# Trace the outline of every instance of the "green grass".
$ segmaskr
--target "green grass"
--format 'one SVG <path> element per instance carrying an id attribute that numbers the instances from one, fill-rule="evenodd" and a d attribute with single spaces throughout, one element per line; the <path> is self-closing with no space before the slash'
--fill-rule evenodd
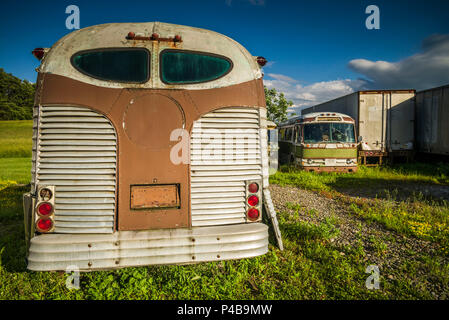
<path id="1" fill-rule="evenodd" d="M 270 245 L 270 250 L 266 255 L 254 258 L 234 261 L 214 262 L 183 266 L 155 266 L 86 273 L 81 274 L 80 290 L 70 290 L 65 287 L 66 275 L 62 273 L 50 272 L 32 272 L 26 270 L 24 258 L 25 251 L 21 213 L 21 196 L 28 188 L 12 186 L 0 191 L 0 200 L 3 207 L 0 211 L 2 229 L 0 235 L 0 299 L 393 299 L 432 299 L 429 293 L 416 287 L 413 280 L 401 279 L 398 285 L 381 276 L 381 290 L 366 290 L 365 283 L 367 276 L 365 269 L 371 262 L 363 260 L 366 256 L 363 247 L 350 247 L 340 248 L 333 245 L 330 239 L 338 234 L 338 230 L 331 218 L 318 225 L 299 221 L 289 213 L 279 212 L 279 221 L 286 249 L 282 252 Z M 437 266 L 433 265 L 436 274 L 444 278 L 445 265 Z M 403 286 L 413 288 L 408 290 L 402 290 Z"/>
<path id="2" fill-rule="evenodd" d="M 442 164 L 434 165 L 418 163 L 412 164 L 405 164 L 393 167 L 370 167 L 360 166 L 356 173 L 322 173 L 308 172 L 296 169 L 292 167 L 284 166 L 270 178 L 270 183 L 282 185 L 292 185 L 314 191 L 329 191 L 337 188 L 366 186 L 368 183 L 373 186 L 380 186 L 393 183 L 422 183 L 442 185 L 449 184 L 449 164 Z"/>
<path id="3" fill-rule="evenodd" d="M 26 184 L 30 183 L 31 177 L 31 158 L 0 158 L 0 186 L 7 184 Z"/>
<path id="4" fill-rule="evenodd" d="M 0 121 L 0 299 L 268 299 L 434 299 L 429 288 L 429 281 L 443 288 L 448 287 L 449 267 L 444 252 L 437 252 L 433 255 L 418 255 L 420 259 L 402 262 L 394 279 L 387 278 L 388 270 L 381 270 L 381 290 L 367 290 L 365 285 L 367 265 L 374 264 L 361 242 L 348 246 L 337 246 L 332 240 L 340 234 L 339 223 L 331 217 L 319 223 L 301 221 L 299 210 L 312 217 L 319 212 L 293 204 L 287 204 L 287 208 L 298 212 L 277 212 L 285 248 L 282 252 L 270 244 L 268 254 L 256 258 L 181 266 L 154 266 L 85 273 L 81 274 L 80 290 L 68 290 L 65 285 L 67 274 L 55 272 L 34 272 L 26 270 L 22 199 L 22 195 L 29 191 L 29 186 L 21 185 L 30 181 L 31 121 Z M 382 185 L 391 181 L 434 184 L 447 184 L 448 167 L 443 165 L 433 169 L 427 165 L 405 165 L 400 167 L 380 169 L 363 167 L 357 174 L 317 174 L 285 169 L 271 178 L 272 183 L 289 184 L 305 189 L 326 191 L 340 201 L 347 202 L 348 212 L 366 221 L 380 223 L 408 237 L 419 237 L 443 244 L 447 236 L 447 208 L 445 203 L 432 203 L 418 197 L 402 204 L 393 199 L 375 200 L 369 205 L 341 196 L 337 189 L 341 187 L 361 187 Z M 411 222 L 423 222 L 437 228 L 439 223 L 445 225 L 441 232 L 435 229 L 425 233 L 414 232 Z M 370 242 L 377 255 L 384 255 L 388 249 L 382 239 L 370 238 Z"/>
<path id="5" fill-rule="evenodd" d="M 32 143 L 32 127 L 33 123 L 32 120 L 13 120 L 11 121 L 0 121 L 0 158 L 18 158 L 31 157 Z"/>
<path id="6" fill-rule="evenodd" d="M 448 165 L 444 164 L 435 165 L 418 163 L 392 167 L 360 167 L 358 172 L 353 174 L 318 173 L 300 171 L 290 167 L 284 167 L 270 178 L 270 183 L 295 186 L 313 191 L 317 191 L 337 200 L 349 208 L 350 212 L 368 221 L 374 221 L 380 223 L 389 229 L 405 235 L 410 235 L 425 240 L 437 242 L 443 245 L 443 250 L 449 251 L 449 202 L 445 200 L 427 200 L 419 191 L 424 184 L 437 185 L 446 185 Z M 384 189 L 385 198 L 359 199 L 345 195 L 345 188 L 371 189 L 380 191 L 392 184 L 396 187 L 404 183 L 408 185 L 415 185 L 417 191 L 408 195 L 405 200 L 399 199 L 397 188 L 394 193 Z"/>

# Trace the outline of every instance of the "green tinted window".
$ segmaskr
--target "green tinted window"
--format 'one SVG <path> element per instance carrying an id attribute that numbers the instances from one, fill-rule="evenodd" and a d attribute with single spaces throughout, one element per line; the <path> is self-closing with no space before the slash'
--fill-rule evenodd
<path id="1" fill-rule="evenodd" d="M 149 52 L 144 49 L 137 49 L 111 49 L 91 51 L 79 52 L 72 57 L 72 64 L 81 72 L 98 79 L 122 82 L 137 82 L 139 83 L 147 81 L 149 77 Z"/>
<path id="2" fill-rule="evenodd" d="M 217 79 L 229 72 L 232 67 L 232 62 L 227 58 L 214 55 L 173 50 L 167 50 L 162 52 L 161 57 L 161 77 L 163 82 L 173 84 L 196 83 L 210 81 Z"/>

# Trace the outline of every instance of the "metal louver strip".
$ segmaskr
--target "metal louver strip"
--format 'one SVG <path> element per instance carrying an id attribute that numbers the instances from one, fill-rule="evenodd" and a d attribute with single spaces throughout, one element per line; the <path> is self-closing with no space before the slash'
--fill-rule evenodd
<path id="1" fill-rule="evenodd" d="M 55 186 L 55 233 L 113 233 L 115 211 L 116 175 L 116 149 L 117 143 L 115 129 L 106 117 L 87 108 L 70 106 L 42 106 L 40 110 L 38 146 L 37 151 L 37 169 L 36 180 L 38 184 Z"/>
<path id="2" fill-rule="evenodd" d="M 259 108 L 237 107 L 216 110 L 203 116 L 194 123 L 190 148 L 191 154 L 191 204 L 192 226 L 210 226 L 242 223 L 246 222 L 245 201 L 245 180 L 262 180 L 262 161 L 261 154 L 259 112 Z"/>

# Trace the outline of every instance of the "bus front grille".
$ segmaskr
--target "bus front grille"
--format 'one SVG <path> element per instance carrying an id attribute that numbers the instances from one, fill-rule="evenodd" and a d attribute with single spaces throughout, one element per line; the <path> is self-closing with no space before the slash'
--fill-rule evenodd
<path id="1" fill-rule="evenodd" d="M 230 107 L 216 110 L 203 116 L 198 120 L 194 122 L 191 138 L 190 152 L 191 156 L 191 206 L 192 226 L 206 226 L 242 223 L 246 222 L 245 201 L 245 180 L 262 180 L 262 166 L 260 136 L 259 132 L 260 126 L 259 108 Z"/>
<path id="2" fill-rule="evenodd" d="M 38 138 L 36 173 L 36 184 L 55 186 L 55 233 L 112 233 L 114 228 L 114 222 L 116 182 L 116 154 L 117 142 L 115 129 L 106 117 L 87 108 L 70 106 L 53 106 L 40 106 L 39 115 Z"/>

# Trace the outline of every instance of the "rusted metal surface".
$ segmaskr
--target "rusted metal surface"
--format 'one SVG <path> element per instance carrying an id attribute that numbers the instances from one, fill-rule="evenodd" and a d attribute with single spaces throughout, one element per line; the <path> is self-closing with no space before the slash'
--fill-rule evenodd
<path id="1" fill-rule="evenodd" d="M 151 264 L 183 263 L 247 257 L 263 254 L 268 250 L 266 226 L 260 223 L 245 224 L 245 204 L 238 208 L 239 221 L 235 225 L 211 227 L 207 223 L 197 227 L 193 226 L 192 207 L 195 197 L 190 193 L 191 182 L 196 180 L 202 194 L 206 188 L 209 196 L 214 189 L 208 184 L 217 182 L 218 199 L 233 198 L 244 189 L 223 191 L 223 187 L 240 187 L 233 184 L 243 179 L 262 179 L 264 188 L 268 186 L 268 159 L 266 153 L 266 109 L 261 70 L 255 59 L 241 45 L 222 35 L 206 30 L 155 22 L 99 25 L 76 31 L 58 41 L 45 56 L 39 69 L 35 102 L 37 108 L 35 133 L 44 139 L 36 140 L 36 184 L 43 180 L 55 184 L 56 204 L 55 213 L 57 233 L 66 231 L 65 235 L 51 234 L 37 236 L 32 239 L 29 268 L 33 270 L 58 270 L 74 263 L 87 270 Z M 202 181 L 211 174 L 220 173 L 222 162 L 209 171 L 188 163 L 174 164 L 170 159 L 170 150 L 179 141 L 171 141 L 170 134 L 173 129 L 184 129 L 193 134 L 195 121 L 201 121 L 204 127 L 223 127 L 236 128 L 238 123 L 254 131 L 253 135 L 258 144 L 254 151 L 256 168 L 244 168 L 240 173 L 235 167 L 209 181 Z M 71 56 L 83 49 L 142 47 L 151 51 L 150 80 L 140 84 L 126 84 L 94 79 L 76 70 L 70 63 Z M 227 56 L 235 67 L 220 79 L 200 84 L 168 85 L 161 82 L 159 72 L 159 53 L 168 48 L 206 52 Z M 78 159 L 111 159 L 115 161 L 102 161 L 102 167 L 94 167 L 99 161 L 58 161 L 45 164 L 41 159 L 53 159 L 53 156 Z M 160 190 L 134 187 L 144 185 L 177 185 L 176 198 L 172 189 Z M 218 206 L 215 211 L 219 216 L 213 224 L 218 225 L 228 222 L 224 217 L 228 212 Z M 223 109 L 231 110 L 224 119 L 214 115 Z M 85 197 L 89 199 L 83 205 L 93 208 L 84 211 L 81 203 L 73 203 Z M 240 109 L 234 117 L 237 122 L 226 119 L 233 114 L 232 108 Z M 114 136 L 114 140 L 98 138 L 98 134 Z M 135 33 L 132 39 L 124 39 L 129 30 Z M 214 205 L 206 200 L 202 205 L 208 208 Z M 238 120 L 244 112 L 252 116 Z M 154 209 L 153 205 L 166 206 L 176 206 Z M 91 190 L 90 186 L 97 186 L 102 189 Z M 94 203 L 90 199 L 95 199 L 104 203 Z M 142 35 L 153 40 L 139 39 Z M 51 120 L 45 116 L 53 112 Z M 78 139 L 75 135 L 83 135 L 84 139 Z M 77 235 L 71 233 L 90 233 L 98 233 Z M 84 185 L 85 181 L 96 182 Z M 113 234 L 98 234 L 104 231 Z"/>
<path id="2" fill-rule="evenodd" d="M 224 77 L 213 81 L 197 84 L 177 85 L 176 88 L 193 90 L 222 87 L 246 82 L 262 78 L 262 73 L 255 59 L 243 46 L 231 39 L 221 34 L 207 30 L 185 26 L 158 22 L 150 22 L 146 23 L 112 23 L 93 26 L 74 31 L 56 42 L 45 56 L 39 69 L 40 73 L 45 73 L 63 76 L 87 83 L 102 87 L 117 88 L 173 88 L 173 86 L 165 84 L 159 78 L 159 61 L 154 57 L 159 57 L 160 52 L 168 48 L 173 48 L 197 51 L 223 55 L 232 60 L 234 67 L 231 72 Z M 148 49 L 151 53 L 151 80 L 142 84 L 130 84 L 94 79 L 76 70 L 70 63 L 71 56 L 79 51 L 102 48 L 123 48 L 126 47 L 140 47 Z M 129 32 L 133 33 L 140 38 L 124 39 Z M 154 33 L 158 34 L 158 39 L 148 40 Z M 159 41 L 166 38 L 170 41 Z M 177 35 L 180 39 L 175 39 Z"/>
<path id="3" fill-rule="evenodd" d="M 190 201 L 182 201 L 180 208 L 161 210 L 155 213 L 150 210 L 140 211 L 137 217 L 130 208 L 130 186 L 142 184 L 180 184 L 180 199 L 190 199 L 189 186 L 190 168 L 189 164 L 173 164 L 170 160 L 171 147 L 178 141 L 170 141 L 169 128 L 173 128 L 172 117 L 179 117 L 178 126 L 182 127 L 181 117 L 185 116 L 185 129 L 189 131 L 193 128 L 193 122 L 205 114 L 225 106 L 258 106 L 254 109 L 266 110 L 264 100 L 262 79 L 223 88 L 187 91 L 183 90 L 159 90 L 155 89 L 137 90 L 104 88 L 95 86 L 57 75 L 46 74 L 40 104 L 50 106 L 56 104 L 86 106 L 107 117 L 112 123 L 117 133 L 118 148 L 118 209 L 119 213 L 118 230 L 138 230 L 152 228 L 176 228 L 191 226 Z M 155 142 L 156 148 L 149 147 L 146 143 L 151 136 L 134 136 L 127 128 L 137 127 L 150 131 L 152 127 L 159 128 L 154 133 L 165 132 Z M 129 114 L 131 108 L 141 108 L 148 107 L 148 117 L 144 113 L 139 118 L 139 113 Z M 156 101 L 172 109 L 174 114 L 169 110 L 164 114 L 163 109 L 151 104 Z M 155 110 L 159 116 L 152 118 L 149 110 Z M 258 120 L 255 129 L 259 127 Z"/>
<path id="4" fill-rule="evenodd" d="M 83 235 L 69 234 L 47 234 L 32 238 L 28 259 L 28 269 L 38 271 L 66 270 L 68 266 L 76 266 L 82 271 L 88 271 L 136 266 L 167 264 L 186 264 L 210 261 L 247 258 L 265 254 L 268 250 L 268 227 L 261 223 L 253 223 L 224 226 L 150 230 L 140 231 L 120 231 L 113 234 L 87 234 Z"/>
<path id="5" fill-rule="evenodd" d="M 417 150 L 420 152 L 442 155 L 449 155 L 449 132 L 448 128 L 449 118 L 449 85 L 431 89 L 419 92 L 416 95 L 416 128 Z"/>
<path id="6" fill-rule="evenodd" d="M 158 209 L 163 208 L 178 207 L 180 206 L 179 189 L 179 185 L 148 185 L 146 186 L 131 186 L 131 209 Z"/>
<path id="7" fill-rule="evenodd" d="M 127 36 L 126 37 L 127 40 L 143 40 L 150 41 L 169 42 L 182 42 L 182 37 L 178 35 L 175 36 L 170 38 L 162 38 L 156 33 L 154 33 L 150 36 L 141 36 L 137 35 L 133 32 L 129 32 Z"/>
<path id="8" fill-rule="evenodd" d="M 264 207 L 268 216 L 268 217 L 271 222 L 278 246 L 281 251 L 284 249 L 283 244 L 282 237 L 277 218 L 277 216 L 272 200 L 270 192 L 268 188 L 264 188 L 263 192 L 264 202 Z"/>
<path id="9" fill-rule="evenodd" d="M 36 184 L 54 186 L 55 213 L 54 211 L 55 232 L 62 233 L 110 233 L 114 232 L 116 194 L 117 138 L 114 127 L 105 116 L 88 108 L 70 105 L 53 104 L 41 106 L 38 131 L 38 155 L 36 163 Z"/>
<path id="10" fill-rule="evenodd" d="M 221 225 L 246 222 L 245 192 L 246 180 L 262 180 L 262 160 L 261 139 L 259 129 L 261 108 L 235 107 L 228 107 L 215 110 L 204 115 L 195 121 L 192 129 L 190 150 L 191 158 L 190 172 L 191 212 L 193 226 Z M 219 158 L 214 154 L 218 149 L 225 159 Z M 214 151 L 210 156 L 206 153 L 209 149 Z"/>

